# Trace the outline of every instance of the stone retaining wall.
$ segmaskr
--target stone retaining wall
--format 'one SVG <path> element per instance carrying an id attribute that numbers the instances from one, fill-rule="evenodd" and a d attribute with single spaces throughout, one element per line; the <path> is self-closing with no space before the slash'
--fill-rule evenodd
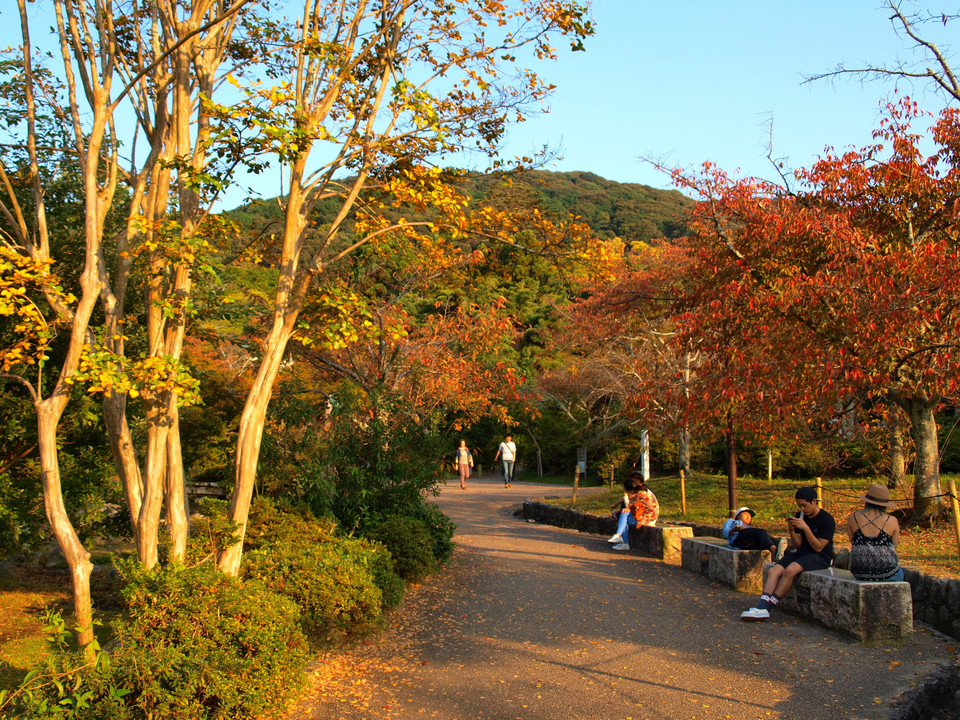
<path id="1" fill-rule="evenodd" d="M 692 529 L 687 525 L 678 526 L 671 525 L 637 526 L 629 531 L 630 548 L 660 559 L 667 564 L 680 565 L 682 560 L 681 541 L 683 537 L 692 537 Z M 527 499 L 523 502 L 521 513 L 523 517 L 554 526 L 569 528 L 588 533 L 606 535 L 616 531 L 616 523 L 612 516 L 601 517 L 540 502 Z"/>
<path id="2" fill-rule="evenodd" d="M 923 623 L 949 636 L 960 640 L 960 580 L 925 575 L 921 572 L 904 567 L 905 577 L 911 588 L 914 621 Z M 536 514 L 526 515 L 546 524 L 573 529 L 592 534 L 611 535 L 616 527 L 613 518 L 594 515 L 578 510 L 537 502 Z M 672 525 L 692 527 L 694 536 L 723 537 L 720 527 L 677 522 Z"/>

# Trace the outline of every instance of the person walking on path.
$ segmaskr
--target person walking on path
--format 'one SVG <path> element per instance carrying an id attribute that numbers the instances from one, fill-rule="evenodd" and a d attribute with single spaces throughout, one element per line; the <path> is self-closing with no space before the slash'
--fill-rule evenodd
<path id="1" fill-rule="evenodd" d="M 888 508 L 895 504 L 890 498 L 889 490 L 885 485 L 877 483 L 872 485 L 861 498 L 864 502 L 864 508 L 853 513 L 847 518 L 847 533 L 851 540 L 850 563 L 850 571 L 858 580 L 869 581 L 901 581 L 905 578 L 903 570 L 899 565 L 896 548 L 899 538 L 899 523 L 895 517 L 887 513 Z"/>
<path id="2" fill-rule="evenodd" d="M 779 542 L 774 542 L 768 532 L 761 528 L 752 527 L 751 523 L 755 513 L 750 507 L 741 507 L 734 512 L 733 517 L 725 521 L 722 527 L 722 535 L 727 539 L 729 547 L 738 549 L 751 550 L 770 550 L 772 560 L 777 561 L 782 557 L 788 544 L 786 538 L 781 538 Z"/>
<path id="3" fill-rule="evenodd" d="M 499 457 L 502 462 L 502 468 L 505 488 L 511 488 L 514 474 L 516 454 L 516 446 L 513 441 L 512 436 L 508 434 L 500 444 L 494 459 L 495 463 Z"/>
<path id="4" fill-rule="evenodd" d="M 800 488 L 795 495 L 795 500 L 800 512 L 787 518 L 790 548 L 771 568 L 768 574 L 761 597 L 757 605 L 741 613 L 741 619 L 751 621 L 761 621 L 770 618 L 770 611 L 791 588 L 795 578 L 802 572 L 828 568 L 833 561 L 833 538 L 836 526 L 834 518 L 826 511 L 819 507 L 816 489 L 808 486 Z"/>
<path id="5" fill-rule="evenodd" d="M 678 567 L 638 554 L 611 556 L 602 536 L 525 520 L 513 514 L 522 501 L 492 473 L 472 475 L 469 494 L 451 482 L 430 500 L 456 523 L 455 553 L 439 574 L 411 587 L 380 633 L 326 652 L 312 675 L 308 693 L 282 720 L 477 720 L 624 720 L 732 717 L 738 720 L 841 720 L 889 717 L 898 695 L 927 683 L 940 667 L 954 668 L 954 641 L 918 623 L 909 643 L 865 644 L 811 622 L 789 616 L 745 635 L 750 626 L 730 622 L 730 604 L 743 595 Z M 523 487 L 534 498 L 557 493 L 557 486 L 533 481 Z M 587 487 L 582 494 L 603 493 L 603 487 Z"/>
<path id="6" fill-rule="evenodd" d="M 632 471 L 624 481 L 625 496 L 620 504 L 621 509 L 619 514 L 617 532 L 607 540 L 613 544 L 613 550 L 629 550 L 629 528 L 641 525 L 654 525 L 659 517 L 659 504 L 657 498 L 644 481 L 642 474 L 638 471 Z"/>
<path id="7" fill-rule="evenodd" d="M 466 445 L 466 441 L 461 439 L 456 452 L 456 456 L 459 474 L 461 490 L 465 490 L 465 481 L 470 477 L 471 468 L 473 467 L 473 460 L 471 452 Z"/>

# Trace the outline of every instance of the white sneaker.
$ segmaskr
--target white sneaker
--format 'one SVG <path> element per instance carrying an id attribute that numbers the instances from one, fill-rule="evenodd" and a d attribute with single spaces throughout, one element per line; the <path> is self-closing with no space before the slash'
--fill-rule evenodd
<path id="1" fill-rule="evenodd" d="M 615 544 L 624 542 L 623 541 L 622 536 L 619 534 L 615 534 L 609 538 L 607 542 Z"/>
<path id="2" fill-rule="evenodd" d="M 775 557 L 773 558 L 774 562 L 778 561 L 783 558 L 788 546 L 788 542 L 786 538 L 781 538 L 778 543 L 776 550 Z"/>
<path id="3" fill-rule="evenodd" d="M 740 618 L 747 621 L 758 621 L 765 620 L 770 618 L 770 614 L 768 610 L 755 607 L 753 607 L 741 613 Z"/>
<path id="4" fill-rule="evenodd" d="M 629 544 L 621 542 L 612 546 L 612 550 L 624 551 L 629 550 L 630 548 Z"/>

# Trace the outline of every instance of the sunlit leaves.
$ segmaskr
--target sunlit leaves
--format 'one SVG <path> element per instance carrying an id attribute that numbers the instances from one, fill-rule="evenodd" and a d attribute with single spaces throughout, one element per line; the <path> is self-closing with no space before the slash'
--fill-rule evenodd
<path id="1" fill-rule="evenodd" d="M 199 401 L 198 382 L 178 359 L 168 357 L 143 355 L 134 360 L 111 352 L 102 345 L 94 346 L 86 345 L 76 374 L 69 381 L 83 385 L 87 392 L 109 395 L 116 393 L 153 400 L 164 394 L 175 393 L 179 396 L 181 405 L 188 406 Z"/>
<path id="2" fill-rule="evenodd" d="M 344 348 L 349 344 L 359 342 L 361 337 L 375 336 L 378 330 L 371 321 L 372 315 L 364 298 L 343 285 L 331 285 L 319 289 L 304 309 L 293 340 L 299 342 L 305 347 L 316 347 L 335 351 Z M 401 329 L 386 328 L 387 333 L 401 333 Z M 385 329 L 379 328 L 380 333 Z"/>
<path id="3" fill-rule="evenodd" d="M 76 299 L 60 287 L 58 279 L 50 271 L 51 262 L 37 261 L 16 251 L 5 245 L 0 246 L 0 326 L 5 328 L 1 336 L 3 345 L 0 349 L 0 370 L 6 372 L 19 366 L 32 365 L 44 360 L 55 335 L 56 321 L 49 322 L 35 301 L 45 293 L 56 298 L 58 303 L 65 306 L 75 303 Z"/>

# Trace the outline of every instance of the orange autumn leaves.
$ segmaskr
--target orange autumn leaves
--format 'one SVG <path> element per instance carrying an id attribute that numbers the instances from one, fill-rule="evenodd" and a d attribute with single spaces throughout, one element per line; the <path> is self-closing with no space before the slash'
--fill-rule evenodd
<path id="1" fill-rule="evenodd" d="M 652 414 L 661 406 L 681 407 L 678 417 L 716 427 L 731 417 L 759 432 L 771 432 L 800 416 L 828 418 L 837 407 L 855 398 L 863 405 L 918 398 L 935 403 L 960 398 L 960 286 L 949 279 L 960 276 L 960 167 L 960 116 L 951 108 L 932 121 L 931 142 L 910 126 L 928 120 L 912 101 L 905 100 L 889 106 L 871 146 L 838 154 L 830 150 L 818 163 L 781 182 L 732 178 L 709 163 L 697 174 L 673 171 L 675 184 L 701 198 L 690 217 L 690 236 L 676 243 L 636 249 L 615 285 L 603 288 L 578 308 L 577 325 L 596 352 L 582 354 L 579 363 L 620 367 L 630 386 L 624 391 Z"/>

